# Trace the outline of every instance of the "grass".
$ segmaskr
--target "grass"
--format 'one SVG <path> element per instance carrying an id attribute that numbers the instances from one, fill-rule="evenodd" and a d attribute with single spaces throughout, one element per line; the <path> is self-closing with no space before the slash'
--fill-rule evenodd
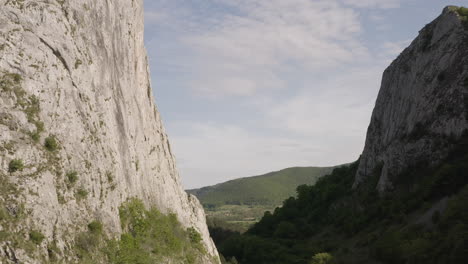
<path id="1" fill-rule="evenodd" d="M 22 160 L 18 159 L 13 159 L 15 160 L 10 161 L 8 168 L 8 171 L 11 173 L 13 173 L 17 171 L 22 171 L 24 169 L 24 165 Z"/>

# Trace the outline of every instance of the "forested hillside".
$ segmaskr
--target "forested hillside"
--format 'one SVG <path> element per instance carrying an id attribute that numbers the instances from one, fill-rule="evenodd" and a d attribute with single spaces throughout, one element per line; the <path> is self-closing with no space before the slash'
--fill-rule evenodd
<path id="1" fill-rule="evenodd" d="M 331 172 L 333 167 L 294 167 L 258 176 L 241 178 L 222 183 L 212 186 L 189 190 L 188 192 L 195 195 L 201 202 L 205 208 L 211 208 L 226 204 L 233 205 L 270 205 L 277 206 L 285 199 L 291 196 L 295 195 L 295 190 L 299 185 L 306 184 L 314 184 L 318 178 Z"/>
<path id="2" fill-rule="evenodd" d="M 258 176 L 237 179 L 216 185 L 187 191 L 198 197 L 204 207 L 208 217 L 208 223 L 211 229 L 221 227 L 225 229 L 242 232 L 246 231 L 251 225 L 259 221 L 265 211 L 273 211 L 277 206 L 281 205 L 282 201 L 296 194 L 295 190 L 299 185 L 306 184 L 312 185 L 321 177 L 331 172 L 333 167 L 294 167 Z"/>

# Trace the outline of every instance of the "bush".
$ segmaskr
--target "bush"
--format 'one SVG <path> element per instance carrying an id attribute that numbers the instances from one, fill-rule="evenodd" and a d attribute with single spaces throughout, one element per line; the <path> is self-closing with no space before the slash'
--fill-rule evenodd
<path id="1" fill-rule="evenodd" d="M 161 258 L 169 257 L 179 263 L 197 263 L 200 255 L 206 254 L 200 242 L 201 238 L 200 234 L 193 228 L 183 229 L 174 214 L 164 215 L 155 208 L 147 210 L 140 200 L 134 199 L 122 205 L 119 210 L 122 228 L 124 232 L 119 240 L 110 241 L 107 250 L 110 263 L 128 264 L 139 263 L 160 263 Z"/>
<path id="2" fill-rule="evenodd" d="M 9 167 L 8 171 L 11 173 L 18 171 L 22 171 L 24 169 L 24 165 L 22 160 L 16 159 L 15 159 L 11 161 L 10 160 Z"/>
<path id="3" fill-rule="evenodd" d="M 88 224 L 88 228 L 91 233 L 96 234 L 101 234 L 103 229 L 103 226 L 101 222 L 95 220 Z"/>
<path id="4" fill-rule="evenodd" d="M 38 245 L 41 244 L 45 237 L 43 234 L 38 231 L 34 231 L 34 230 L 29 233 L 29 237 L 31 241 Z"/>
<path id="5" fill-rule="evenodd" d="M 77 182 L 78 178 L 78 173 L 75 171 L 71 171 L 66 174 L 66 177 L 69 183 L 72 185 Z"/>
<path id="6" fill-rule="evenodd" d="M 76 194 L 76 198 L 79 200 L 86 198 L 88 194 L 88 191 L 86 190 L 82 187 L 81 188 L 77 190 Z"/>
<path id="7" fill-rule="evenodd" d="M 200 234 L 195 228 L 191 227 L 187 229 L 187 231 L 189 235 L 190 241 L 193 243 L 200 243 L 202 239 Z"/>
<path id="8" fill-rule="evenodd" d="M 58 148 L 58 143 L 55 137 L 51 135 L 45 139 L 45 143 L 44 145 L 47 150 L 52 152 L 57 150 Z"/>

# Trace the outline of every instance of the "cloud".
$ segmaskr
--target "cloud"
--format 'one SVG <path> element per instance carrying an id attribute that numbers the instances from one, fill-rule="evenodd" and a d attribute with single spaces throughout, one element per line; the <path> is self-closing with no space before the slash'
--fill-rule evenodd
<path id="1" fill-rule="evenodd" d="M 351 8 L 344 7 L 336 1 L 282 0 L 256 1 L 240 0 L 211 0 L 209 7 L 200 7 L 189 13 L 176 9 L 167 9 L 172 20 L 185 33 L 180 35 L 180 42 L 176 45 L 182 45 L 189 54 L 191 62 L 191 71 L 196 78 L 186 84 L 199 94 L 213 97 L 224 96 L 244 96 L 253 95 L 262 90 L 285 88 L 284 76 L 286 69 L 306 69 L 310 71 L 325 71 L 346 63 L 354 63 L 359 60 L 369 57 L 366 47 L 360 42 L 358 37 L 362 31 L 358 13 Z M 204 16 L 211 12 L 217 15 Z"/>
<path id="2" fill-rule="evenodd" d="M 349 5 L 360 8 L 382 8 L 380 9 L 396 8 L 400 7 L 401 1 L 402 0 L 342 0 L 342 2 L 348 5 Z"/>

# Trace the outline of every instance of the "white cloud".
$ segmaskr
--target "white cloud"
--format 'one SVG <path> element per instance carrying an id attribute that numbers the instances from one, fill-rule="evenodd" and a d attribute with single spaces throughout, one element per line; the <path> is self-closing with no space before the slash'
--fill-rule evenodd
<path id="1" fill-rule="evenodd" d="M 401 0 L 342 0 L 342 2 L 348 5 L 349 5 L 360 8 L 380 8 L 385 9 L 392 8 L 396 8 L 400 7 L 400 4 Z"/>
<path id="2" fill-rule="evenodd" d="M 204 14 L 214 10 L 204 10 L 182 16 L 180 10 L 172 10 L 169 14 L 174 22 L 185 31 L 179 44 L 183 45 L 191 55 L 192 74 L 198 77 L 188 83 L 195 91 L 210 96 L 237 95 L 252 95 L 261 90 L 284 88 L 284 70 L 289 67 L 305 69 L 309 71 L 328 70 L 346 63 L 354 63 L 369 56 L 367 50 L 358 39 L 361 29 L 358 13 L 352 9 L 344 7 L 336 1 L 285 0 L 252 1 L 246 0 L 211 0 L 215 3 L 235 12 L 223 12 L 211 17 L 203 17 Z M 189 27 L 192 31 L 186 32 Z"/>

